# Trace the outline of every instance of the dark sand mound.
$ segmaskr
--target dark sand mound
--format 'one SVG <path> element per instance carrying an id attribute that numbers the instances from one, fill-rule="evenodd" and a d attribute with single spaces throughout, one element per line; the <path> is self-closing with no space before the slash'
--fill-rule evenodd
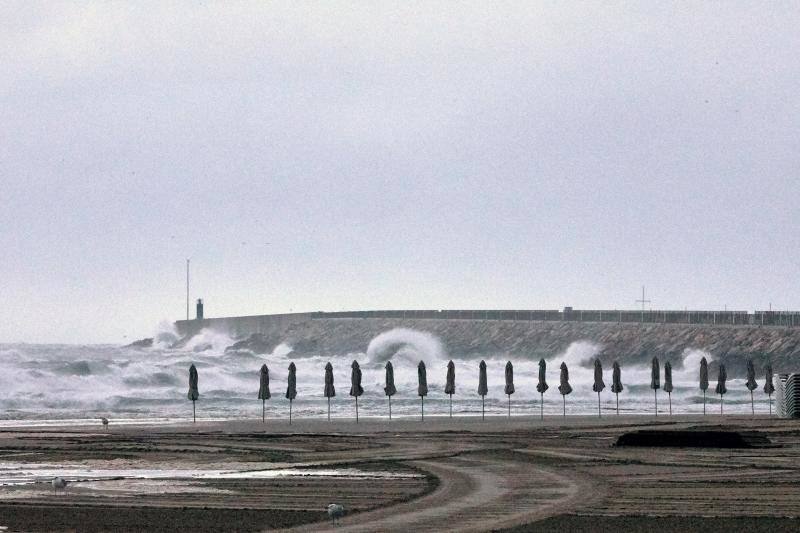
<path id="1" fill-rule="evenodd" d="M 753 431 L 709 430 L 640 430 L 623 434 L 617 440 L 614 446 L 665 447 L 721 448 L 761 448 L 774 446 L 764 433 Z"/>

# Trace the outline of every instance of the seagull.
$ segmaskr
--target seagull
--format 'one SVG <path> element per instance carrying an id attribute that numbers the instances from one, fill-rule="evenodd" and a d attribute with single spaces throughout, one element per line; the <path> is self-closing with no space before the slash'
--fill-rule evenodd
<path id="1" fill-rule="evenodd" d="M 336 520 L 341 518 L 344 514 L 344 509 L 342 505 L 338 504 L 329 504 L 327 508 L 328 515 L 331 517 L 333 525 L 336 525 Z"/>
<path id="2" fill-rule="evenodd" d="M 103 417 L 100 418 L 101 422 L 105 430 L 106 428 L 107 430 L 109 423 L 109 422 L 107 418 Z"/>
<path id="3" fill-rule="evenodd" d="M 52 485 L 54 489 L 54 493 L 57 493 L 59 489 L 61 490 L 65 490 L 68 483 L 69 482 L 60 477 L 54 477 L 52 480 Z"/>

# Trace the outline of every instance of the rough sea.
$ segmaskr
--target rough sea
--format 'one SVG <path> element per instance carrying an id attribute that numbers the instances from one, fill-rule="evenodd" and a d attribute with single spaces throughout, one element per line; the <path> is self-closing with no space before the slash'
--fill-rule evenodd
<path id="1" fill-rule="evenodd" d="M 193 411 L 187 396 L 189 364 L 198 368 L 200 399 L 197 403 L 197 419 L 256 419 L 261 417 L 261 402 L 257 399 L 260 365 L 268 364 L 272 397 L 266 404 L 267 419 L 287 419 L 290 401 L 285 399 L 287 368 L 292 360 L 297 366 L 297 397 L 293 405 L 294 418 L 326 418 L 327 402 L 323 395 L 325 365 L 330 360 L 334 369 L 336 396 L 331 403 L 331 417 L 354 418 L 354 400 L 349 396 L 351 362 L 356 359 L 362 368 L 364 395 L 359 398 L 359 417 L 388 417 L 388 403 L 383 391 L 385 355 L 382 345 L 413 336 L 413 348 L 391 354 L 398 393 L 391 399 L 393 417 L 419 417 L 421 400 L 417 395 L 417 364 L 421 358 L 426 363 L 429 394 L 425 399 L 425 416 L 448 416 L 450 399 L 443 392 L 448 359 L 456 365 L 456 392 L 453 398 L 453 416 L 481 414 L 481 398 L 478 394 L 478 360 L 447 353 L 437 339 L 428 333 L 410 330 L 390 330 L 378 336 L 360 353 L 345 353 L 332 357 L 309 356 L 295 357 L 289 345 L 281 344 L 269 355 L 225 351 L 235 340 L 206 330 L 179 349 L 170 347 L 176 339 L 173 331 L 160 331 L 152 348 L 101 345 L 0 344 L 0 425 L 65 423 L 94 424 L 100 416 L 118 423 L 135 422 L 168 423 L 186 420 Z M 567 362 L 573 392 L 566 397 L 566 415 L 596 415 L 598 396 L 593 390 L 593 357 L 599 348 L 588 342 L 575 342 L 564 352 L 547 359 L 548 390 L 544 395 L 544 416 L 562 416 L 563 403 L 558 391 L 560 362 Z M 703 397 L 698 385 L 700 357 L 713 358 L 701 350 L 686 350 L 682 361 L 672 361 L 674 390 L 671 395 L 673 413 L 703 413 Z M 654 400 L 649 366 L 622 366 L 623 391 L 619 396 L 620 413 L 654 413 Z M 539 415 L 540 395 L 536 390 L 539 360 L 513 359 L 515 392 L 511 397 L 511 415 Z M 507 415 L 509 398 L 504 394 L 506 358 L 486 357 L 489 392 L 485 399 L 486 415 Z M 728 380 L 723 410 L 727 414 L 750 414 L 750 394 L 741 378 Z M 605 389 L 600 396 L 602 416 L 612 416 L 616 411 L 615 395 L 611 393 L 611 366 L 604 368 Z M 711 374 L 706 407 L 709 414 L 720 414 L 719 396 L 714 394 L 716 376 Z M 763 392 L 763 376 L 759 376 L 759 388 L 754 392 L 756 413 L 768 413 L 768 398 Z M 662 390 L 657 391 L 659 416 L 669 413 L 669 396 Z"/>

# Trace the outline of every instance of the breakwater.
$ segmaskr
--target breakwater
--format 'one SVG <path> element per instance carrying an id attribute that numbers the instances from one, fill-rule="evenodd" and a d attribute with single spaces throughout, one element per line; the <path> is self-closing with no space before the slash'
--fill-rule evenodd
<path id="1" fill-rule="evenodd" d="M 759 372 L 769 360 L 777 370 L 794 371 L 800 364 L 800 322 L 795 313 L 761 312 L 682 312 L 689 322 L 672 322 L 678 312 L 588 311 L 384 311 L 337 313 L 306 313 L 182 321 L 176 323 L 178 332 L 186 338 L 204 329 L 222 332 L 236 340 L 228 349 L 259 354 L 270 353 L 279 345 L 288 345 L 297 356 L 363 353 L 380 336 L 396 329 L 419 332 L 440 343 L 442 352 L 451 356 L 468 359 L 491 357 L 532 360 L 552 357 L 567 350 L 574 343 L 583 342 L 593 346 L 594 355 L 607 365 L 616 359 L 625 364 L 644 364 L 653 356 L 672 361 L 679 368 L 687 352 L 700 350 L 712 355 L 715 364 L 725 362 L 731 375 L 743 375 L 747 358 L 753 359 Z M 383 338 L 375 350 L 382 359 L 398 352 L 429 351 L 417 335 L 395 334 Z M 602 313 L 604 320 L 588 320 Z"/>

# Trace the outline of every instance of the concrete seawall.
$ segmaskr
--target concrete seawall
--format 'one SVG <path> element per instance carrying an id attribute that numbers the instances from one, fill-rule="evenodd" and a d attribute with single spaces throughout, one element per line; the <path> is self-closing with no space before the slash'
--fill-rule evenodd
<path id="1" fill-rule="evenodd" d="M 348 318 L 316 313 L 298 313 L 294 314 L 222 318 L 197 321 L 181 321 L 176 324 L 181 334 L 194 334 L 204 327 L 224 332 L 240 341 L 229 349 L 269 354 L 280 343 L 289 344 L 297 355 L 329 355 L 366 352 L 370 342 L 381 333 L 397 328 L 405 328 L 429 333 L 441 341 L 445 351 L 453 356 L 471 358 L 500 357 L 532 359 L 552 357 L 567 350 L 573 342 L 588 342 L 597 346 L 597 357 L 609 365 L 614 359 L 626 364 L 647 362 L 653 356 L 672 361 L 678 369 L 687 350 L 705 350 L 713 357 L 712 372 L 718 362 L 725 362 L 731 375 L 743 375 L 746 359 L 752 358 L 759 372 L 769 360 L 777 371 L 794 371 L 800 368 L 800 327 L 782 326 L 603 322 L 554 320 L 390 318 L 386 317 Z"/>

